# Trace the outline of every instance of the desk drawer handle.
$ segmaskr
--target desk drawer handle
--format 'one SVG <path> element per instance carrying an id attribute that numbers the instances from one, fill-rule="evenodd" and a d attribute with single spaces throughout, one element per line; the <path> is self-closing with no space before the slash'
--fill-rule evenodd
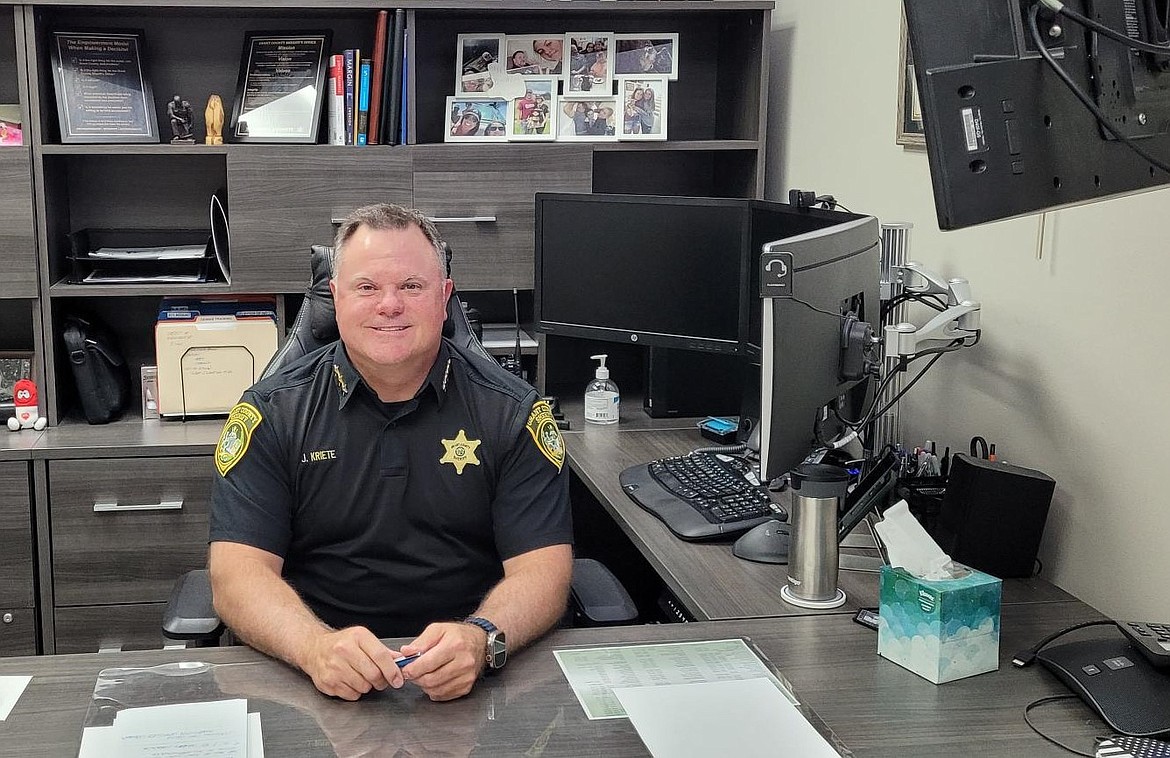
<path id="1" fill-rule="evenodd" d="M 456 216 L 448 217 L 428 216 L 427 219 L 433 223 L 493 223 L 497 222 L 497 216 Z M 331 225 L 338 226 L 345 222 L 345 218 L 331 218 Z"/>
<path id="2" fill-rule="evenodd" d="M 108 502 L 94 503 L 93 509 L 94 513 L 113 512 L 146 511 L 173 510 L 178 510 L 183 508 L 183 500 L 175 500 L 173 501 L 163 501 L 153 504 L 121 505 L 116 502 Z"/>
<path id="3" fill-rule="evenodd" d="M 433 223 L 494 223 L 498 220 L 496 216 L 460 216 L 446 217 L 428 216 L 427 218 Z"/>

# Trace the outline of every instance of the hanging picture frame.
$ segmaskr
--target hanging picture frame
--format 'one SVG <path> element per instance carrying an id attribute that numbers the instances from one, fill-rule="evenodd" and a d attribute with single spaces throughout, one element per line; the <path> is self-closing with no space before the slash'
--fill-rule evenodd
<path id="1" fill-rule="evenodd" d="M 926 141 L 921 106 L 915 77 L 913 57 L 908 38 L 904 15 L 902 19 L 900 37 L 899 82 L 896 133 L 896 143 L 910 149 L 925 149 Z"/>

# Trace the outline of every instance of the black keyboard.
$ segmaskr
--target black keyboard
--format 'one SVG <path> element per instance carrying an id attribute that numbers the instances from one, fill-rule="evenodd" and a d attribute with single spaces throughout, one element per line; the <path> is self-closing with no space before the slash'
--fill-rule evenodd
<path id="1" fill-rule="evenodd" d="M 750 474 L 750 464 L 730 457 L 711 453 L 693 453 L 685 456 L 666 458 L 628 468 L 618 476 L 622 488 L 637 504 L 659 518 L 680 538 L 690 540 L 737 535 L 769 520 L 776 519 L 785 520 L 788 514 L 772 500 L 766 488 L 747 478 Z"/>

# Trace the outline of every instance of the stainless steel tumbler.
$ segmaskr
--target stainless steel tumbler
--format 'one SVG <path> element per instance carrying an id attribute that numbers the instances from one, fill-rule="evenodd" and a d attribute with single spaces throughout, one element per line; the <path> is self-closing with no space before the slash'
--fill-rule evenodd
<path id="1" fill-rule="evenodd" d="M 840 467 L 824 464 L 800 464 L 791 473 L 792 494 L 790 540 L 787 584 L 781 591 L 782 599 L 791 604 L 811 608 L 830 608 L 843 605 L 846 595 L 837 587 L 839 560 L 837 533 L 840 502 L 847 492 L 849 473 Z"/>

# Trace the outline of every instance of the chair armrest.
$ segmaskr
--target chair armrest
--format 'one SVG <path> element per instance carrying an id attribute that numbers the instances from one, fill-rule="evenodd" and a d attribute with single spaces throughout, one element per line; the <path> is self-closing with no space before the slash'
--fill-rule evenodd
<path id="1" fill-rule="evenodd" d="M 176 581 L 166 605 L 162 627 L 162 632 L 165 637 L 175 640 L 201 640 L 209 642 L 216 639 L 222 634 L 224 627 L 214 609 L 209 574 L 206 569 L 189 571 Z"/>
<path id="2" fill-rule="evenodd" d="M 611 572 L 601 563 L 593 559 L 574 558 L 570 597 L 575 626 L 598 626 L 631 624 L 637 621 L 638 611 L 628 592 Z"/>

